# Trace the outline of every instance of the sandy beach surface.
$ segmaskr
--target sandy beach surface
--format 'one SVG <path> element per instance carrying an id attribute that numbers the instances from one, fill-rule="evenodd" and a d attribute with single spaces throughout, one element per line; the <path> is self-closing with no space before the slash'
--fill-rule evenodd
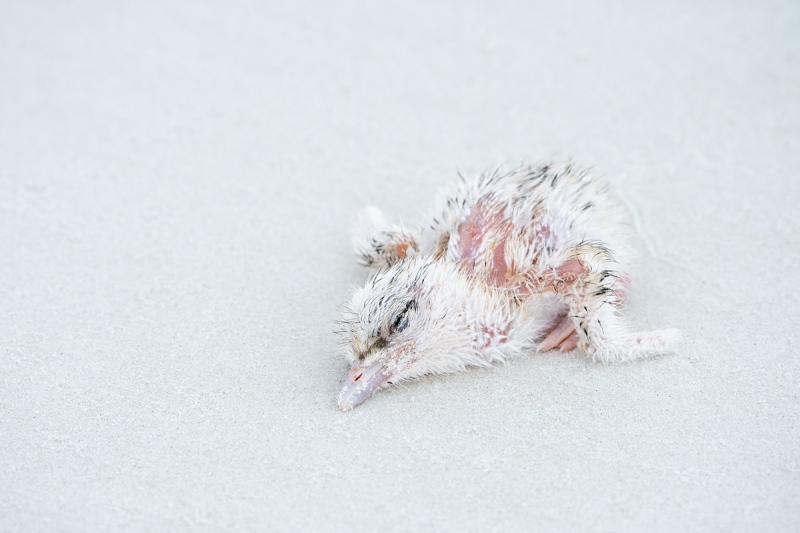
<path id="1" fill-rule="evenodd" d="M 800 4 L 792 1 L 739 2 L 236 2 L 3 2 L 0 36 L 0 531 L 754 531 L 787 532 L 800 530 L 800 216 Z M 679 327 L 687 338 L 679 355 L 615 366 L 593 364 L 578 352 L 523 355 L 494 368 L 414 381 L 381 392 L 349 414 L 337 410 L 336 397 L 348 367 L 333 332 L 339 306 L 365 277 L 350 251 L 348 229 L 358 208 L 373 203 L 394 219 L 412 223 L 459 170 L 470 176 L 503 160 L 513 164 L 572 156 L 604 176 L 632 213 L 639 253 L 628 313 L 642 328 Z"/>

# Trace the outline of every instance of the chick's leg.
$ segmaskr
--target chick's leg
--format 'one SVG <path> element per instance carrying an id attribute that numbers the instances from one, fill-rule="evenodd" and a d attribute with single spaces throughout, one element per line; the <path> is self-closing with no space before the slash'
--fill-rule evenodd
<path id="1" fill-rule="evenodd" d="M 574 328 L 575 337 L 569 336 L 562 338 L 568 329 L 560 324 L 552 334 L 558 332 L 554 339 L 560 339 L 558 343 L 564 349 L 575 343 L 595 359 L 604 362 L 618 362 L 672 352 L 680 338 L 680 333 L 673 329 L 658 330 L 650 332 L 631 332 L 620 312 L 621 300 L 627 292 L 627 278 L 609 250 L 598 244 L 582 244 L 567 251 L 559 265 L 549 269 L 549 273 L 541 278 L 545 282 L 549 279 L 552 289 L 561 296 L 569 308 L 568 316 Z"/>

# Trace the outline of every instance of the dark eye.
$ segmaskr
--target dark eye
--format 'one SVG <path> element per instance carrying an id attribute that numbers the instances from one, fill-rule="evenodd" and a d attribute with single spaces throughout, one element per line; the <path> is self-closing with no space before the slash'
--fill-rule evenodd
<path id="1" fill-rule="evenodd" d="M 416 301 L 412 300 L 406 305 L 404 310 L 397 316 L 392 324 L 392 332 L 395 333 L 402 332 L 408 325 L 409 320 L 408 313 L 410 309 L 416 309 Z"/>

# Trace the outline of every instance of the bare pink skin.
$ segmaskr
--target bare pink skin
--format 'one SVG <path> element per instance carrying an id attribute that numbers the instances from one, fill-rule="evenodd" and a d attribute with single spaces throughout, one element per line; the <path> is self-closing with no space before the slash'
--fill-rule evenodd
<path id="1" fill-rule="evenodd" d="M 485 237 L 490 233 L 496 237 L 492 258 L 492 268 L 489 274 L 489 282 L 497 286 L 507 285 L 511 279 L 519 279 L 520 273 L 525 281 L 512 283 L 509 287 L 521 295 L 528 295 L 533 290 L 541 292 L 559 292 L 564 290 L 586 271 L 586 266 L 579 259 L 572 259 L 553 269 L 539 271 L 534 263 L 532 270 L 522 273 L 510 272 L 505 257 L 505 244 L 511 229 L 511 222 L 503 220 L 501 211 L 484 202 L 476 205 L 465 220 L 459 226 L 458 231 L 462 263 L 468 268 L 473 269 L 477 268 L 477 253 L 481 246 Z M 536 351 L 542 352 L 558 348 L 563 352 L 571 351 L 578 346 L 579 339 L 571 318 L 565 315 L 552 327 Z M 622 302 L 627 295 L 629 280 L 624 278 L 618 285 L 618 289 L 614 291 L 618 301 Z M 549 235 L 549 228 L 543 227 L 539 233 L 546 239 Z"/>
<path id="2" fill-rule="evenodd" d="M 474 270 L 477 266 L 477 252 L 488 232 L 496 228 L 498 238 L 495 243 L 492 259 L 493 260 L 490 281 L 497 285 L 502 285 L 507 279 L 507 265 L 505 259 L 505 243 L 511 228 L 511 222 L 503 222 L 502 212 L 498 209 L 493 209 L 486 203 L 479 203 L 472 210 L 469 215 L 459 226 L 458 231 L 462 263 Z"/>

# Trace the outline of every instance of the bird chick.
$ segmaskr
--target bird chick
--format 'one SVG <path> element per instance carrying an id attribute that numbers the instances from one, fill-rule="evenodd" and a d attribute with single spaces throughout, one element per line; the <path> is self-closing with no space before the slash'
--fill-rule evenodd
<path id="1" fill-rule="evenodd" d="M 365 208 L 359 215 L 352 238 L 361 263 L 376 270 L 364 287 L 356 290 L 340 321 L 345 354 L 351 365 L 337 403 L 343 411 L 353 408 L 383 386 L 425 374 L 461 371 L 470 366 L 486 366 L 525 351 L 570 350 L 579 347 L 596 361 L 612 363 L 672 352 L 681 336 L 675 328 L 633 333 L 620 313 L 629 287 L 630 231 L 621 207 L 591 173 L 571 162 L 488 172 L 469 182 L 462 177 L 453 190 L 439 198 L 428 225 L 413 229 L 389 223 L 376 207 Z"/>

